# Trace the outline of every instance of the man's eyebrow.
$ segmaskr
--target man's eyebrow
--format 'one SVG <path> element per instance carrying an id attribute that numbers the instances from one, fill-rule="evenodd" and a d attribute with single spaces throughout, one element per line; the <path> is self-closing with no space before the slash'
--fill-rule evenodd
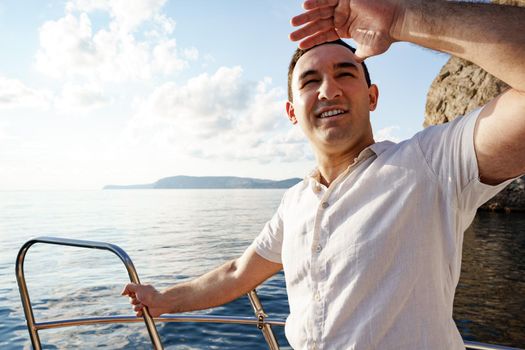
<path id="1" fill-rule="evenodd" d="M 313 69 L 310 69 L 300 74 L 299 78 L 299 82 L 300 81 L 311 75 L 315 75 L 318 74 L 318 71 Z"/>
<path id="2" fill-rule="evenodd" d="M 346 61 L 334 64 L 334 70 L 341 69 L 349 69 L 347 68 L 358 70 L 358 68 L 357 64 L 349 61 Z M 318 74 L 318 71 L 314 69 L 310 69 L 300 74 L 300 75 L 298 79 L 300 81 L 304 80 L 307 76 L 314 75 Z"/>
<path id="3" fill-rule="evenodd" d="M 342 69 L 349 68 L 358 70 L 358 68 L 357 64 L 354 63 L 349 61 L 344 61 L 346 62 L 342 62 L 334 64 L 334 69 Z"/>

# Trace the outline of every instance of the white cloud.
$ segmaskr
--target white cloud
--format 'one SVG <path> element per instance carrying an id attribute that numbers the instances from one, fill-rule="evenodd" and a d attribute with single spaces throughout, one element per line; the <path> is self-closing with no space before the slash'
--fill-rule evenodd
<path id="1" fill-rule="evenodd" d="M 167 0 L 135 0 L 131 1 L 127 0 L 75 0 L 66 3 L 66 11 L 70 13 L 75 11 L 88 13 L 93 11 L 100 10 L 108 12 L 112 18 L 114 23 L 118 26 L 121 31 L 128 32 L 132 32 L 143 23 L 153 18 L 157 21 L 162 24 L 164 29 L 169 29 L 173 30 L 174 24 L 166 17 L 158 14 L 158 13 Z"/>
<path id="2" fill-rule="evenodd" d="M 153 50 L 153 70 L 161 72 L 167 75 L 181 70 L 188 66 L 188 62 L 182 58 L 179 58 L 179 54 L 177 50 L 176 43 L 175 39 L 161 41 Z"/>
<path id="3" fill-rule="evenodd" d="M 241 67 L 221 67 L 213 75 L 203 74 L 188 80 L 185 85 L 179 86 L 173 83 L 167 83 L 159 87 L 144 100 L 126 132 L 129 142 L 155 144 L 162 150 L 174 150 L 179 155 L 208 159 L 235 160 L 257 160 L 262 163 L 276 161 L 293 162 L 312 158 L 307 143 L 298 127 L 292 127 L 284 113 L 285 91 L 280 88 L 273 87 L 270 79 L 266 78 L 256 84 L 243 80 Z"/>
<path id="4" fill-rule="evenodd" d="M 270 78 L 266 78 L 258 83 L 252 103 L 249 106 L 247 113 L 247 118 L 244 118 L 239 121 L 239 129 L 244 132 L 248 132 L 252 130 L 263 132 L 275 130 L 287 122 L 284 112 L 285 103 L 283 99 L 283 89 L 270 88 L 272 82 Z"/>
<path id="5" fill-rule="evenodd" d="M 388 126 L 390 127 L 386 127 L 379 130 L 375 133 L 374 137 L 377 142 L 388 140 L 395 142 L 400 142 L 401 138 L 395 134 L 400 130 L 400 126 Z"/>
<path id="6" fill-rule="evenodd" d="M 106 96 L 101 88 L 93 84 L 82 85 L 64 84 L 61 95 L 55 99 L 55 105 L 58 110 L 63 112 L 80 111 L 89 111 L 103 107 L 109 103 L 110 99 Z"/>
<path id="7" fill-rule="evenodd" d="M 146 0 L 128 1 L 116 0 L 96 1 L 78 0 L 67 3 L 65 16 L 57 20 L 46 21 L 39 29 L 40 46 L 36 56 L 36 66 L 39 71 L 54 78 L 81 77 L 91 80 L 117 82 L 123 82 L 140 79 L 149 79 L 158 74 L 168 75 L 177 72 L 188 66 L 188 62 L 198 58 L 198 51 L 194 48 L 179 48 L 174 39 L 170 37 L 175 27 L 175 21 L 160 12 L 165 0 Z M 104 11 L 110 14 L 110 21 L 99 30 L 94 31 L 90 14 L 95 11 Z M 149 35 L 139 38 L 136 32 L 141 25 L 147 26 Z"/>
<path id="8" fill-rule="evenodd" d="M 167 0 L 135 0 L 131 1 L 127 0 L 113 0 L 109 2 L 112 16 L 115 20 L 121 30 L 125 32 L 132 32 L 141 24 L 155 17 L 166 1 Z M 165 30 L 166 17 L 160 18 Z"/>
<path id="9" fill-rule="evenodd" d="M 6 131 L 5 132 L 5 128 L 1 123 L 0 126 L 0 144 L 5 141 L 9 139 L 9 137 Z"/>
<path id="10" fill-rule="evenodd" d="M 196 60 L 199 58 L 199 54 L 198 50 L 194 47 L 190 47 L 192 48 L 187 48 L 183 50 L 183 57 L 189 60 Z"/>
<path id="11" fill-rule="evenodd" d="M 164 34 L 169 35 L 173 33 L 176 25 L 176 23 L 172 18 L 166 17 L 168 16 L 161 14 L 159 14 L 154 17 L 155 24 L 156 22 L 160 27 Z"/>
<path id="12" fill-rule="evenodd" d="M 246 108 L 247 101 L 250 95 L 251 85 L 241 80 L 242 71 L 240 67 L 229 68 L 221 67 L 215 74 L 211 75 L 205 73 L 190 79 L 185 85 L 180 87 L 173 83 L 166 83 L 155 90 L 143 107 L 143 115 L 152 114 L 161 118 L 170 118 L 174 120 L 188 132 L 194 135 L 206 136 L 218 130 L 231 128 L 236 115 Z"/>
<path id="13" fill-rule="evenodd" d="M 83 13 L 79 17 L 69 14 L 59 20 L 45 22 L 40 29 L 40 49 L 37 54 L 37 69 L 54 77 L 58 77 L 69 72 L 73 69 L 78 73 L 89 74 L 89 68 L 97 62 L 97 54 L 95 46 L 92 40 L 91 23 L 87 15 Z"/>
<path id="14" fill-rule="evenodd" d="M 0 109 L 5 108 L 34 108 L 47 109 L 52 95 L 46 91 L 40 91 L 26 86 L 25 84 L 18 80 L 6 78 L 0 76 Z"/>

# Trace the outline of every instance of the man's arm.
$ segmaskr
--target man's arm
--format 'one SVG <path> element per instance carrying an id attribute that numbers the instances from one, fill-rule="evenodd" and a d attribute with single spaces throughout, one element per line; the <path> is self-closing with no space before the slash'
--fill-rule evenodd
<path id="1" fill-rule="evenodd" d="M 266 260 L 256 253 L 253 247 L 249 247 L 240 258 L 228 262 L 206 274 L 191 281 L 178 284 L 164 291 L 160 292 L 150 285 L 139 285 L 131 283 L 124 288 L 122 295 L 128 295 L 133 306 L 137 316 L 142 316 L 143 305 L 147 306 L 152 316 L 155 317 L 165 313 L 178 313 L 215 307 L 229 302 L 245 294 L 282 269 L 282 265 Z"/>
<path id="2" fill-rule="evenodd" d="M 357 42 L 357 56 L 361 59 L 384 52 L 395 41 L 405 41 L 454 55 L 475 63 L 509 85 L 511 89 L 488 104 L 480 114 L 474 137 L 474 142 L 480 175 L 483 183 L 496 184 L 525 172 L 525 97 L 525 36 L 522 31 L 525 20 L 525 8 L 488 4 L 430 0 L 380 0 L 376 1 L 362 0 L 307 0 L 304 4 L 306 12 L 292 19 L 292 25 L 305 25 L 290 35 L 292 40 L 301 40 L 301 47 L 307 47 L 339 37 L 352 38 Z"/>
<path id="3" fill-rule="evenodd" d="M 403 23 L 400 29 L 399 40 L 408 41 L 433 49 L 449 53 L 475 63 L 490 73 L 508 84 L 511 88 L 485 106 L 480 115 L 474 136 L 474 142 L 481 180 L 488 184 L 496 184 L 525 173 L 525 117 L 525 36 L 523 32 L 525 20 L 525 8 L 476 3 L 459 3 L 444 1 L 427 1 L 418 6 L 414 3 L 406 10 Z"/>

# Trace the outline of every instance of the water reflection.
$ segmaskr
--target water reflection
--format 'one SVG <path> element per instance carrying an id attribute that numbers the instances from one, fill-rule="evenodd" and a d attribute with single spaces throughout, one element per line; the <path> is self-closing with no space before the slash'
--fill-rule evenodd
<path id="1" fill-rule="evenodd" d="M 457 288 L 454 309 L 454 317 L 464 338 L 471 340 L 482 340 L 486 342 L 512 346 L 525 347 L 525 279 L 525 215 L 516 213 L 510 215 L 497 213 L 480 212 L 465 234 L 463 252 L 462 274 Z"/>

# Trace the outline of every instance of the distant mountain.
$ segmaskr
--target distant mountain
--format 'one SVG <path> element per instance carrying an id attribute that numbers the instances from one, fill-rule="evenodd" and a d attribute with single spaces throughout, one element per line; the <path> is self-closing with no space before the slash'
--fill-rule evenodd
<path id="1" fill-rule="evenodd" d="M 107 185 L 103 187 L 104 190 L 109 189 L 152 189 L 154 188 L 154 184 L 145 184 L 141 185 Z"/>
<path id="2" fill-rule="evenodd" d="M 284 189 L 289 188 L 303 180 L 298 178 L 294 178 L 278 181 L 262 179 L 224 176 L 225 177 L 215 176 L 204 177 L 184 176 L 174 176 L 161 179 L 152 184 L 132 185 L 107 185 L 102 189 Z"/>

